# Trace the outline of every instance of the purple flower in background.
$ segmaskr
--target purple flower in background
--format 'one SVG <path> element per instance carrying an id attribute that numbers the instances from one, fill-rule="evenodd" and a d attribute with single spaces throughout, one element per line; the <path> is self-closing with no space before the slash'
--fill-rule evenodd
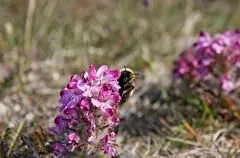
<path id="1" fill-rule="evenodd" d="M 225 93 L 229 93 L 231 91 L 236 88 L 236 83 L 239 79 L 236 74 L 240 72 L 240 30 L 235 30 L 233 31 L 227 31 L 221 34 L 217 34 L 215 37 L 211 37 L 208 32 L 201 32 L 199 37 L 194 44 L 192 48 L 184 52 L 177 60 L 175 66 L 173 70 L 173 78 L 174 80 L 178 79 L 183 80 L 188 79 L 186 80 L 194 81 L 203 82 L 207 80 L 211 81 L 215 81 L 221 88 Z"/>
<path id="2" fill-rule="evenodd" d="M 100 66 L 97 70 L 94 65 L 90 65 L 89 70 L 79 75 L 73 75 L 66 86 L 60 93 L 60 96 L 58 108 L 59 113 L 55 119 L 55 127 L 50 128 L 50 132 L 56 137 L 56 142 L 53 146 L 53 153 L 58 157 L 63 157 L 68 155 L 68 153 L 75 152 L 87 152 L 97 150 L 100 146 L 103 152 L 112 156 L 116 155 L 116 151 L 113 145 L 112 145 L 116 135 L 112 130 L 115 126 L 119 124 L 119 119 L 116 112 L 121 99 L 119 92 L 120 87 L 118 84 L 118 79 L 120 76 L 120 70 L 110 70 L 106 65 Z M 104 136 L 99 138 L 100 135 Z M 108 130 L 102 130 L 104 128 Z M 82 151 L 84 150 L 90 150 L 88 151 Z"/>
<path id="3" fill-rule="evenodd" d="M 142 2 L 143 6 L 148 7 L 150 5 L 151 1 L 152 0 L 142 0 Z"/>

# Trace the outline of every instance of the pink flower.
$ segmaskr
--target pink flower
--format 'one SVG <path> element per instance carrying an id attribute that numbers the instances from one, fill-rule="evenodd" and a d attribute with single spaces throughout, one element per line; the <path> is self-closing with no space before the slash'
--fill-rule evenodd
<path id="1" fill-rule="evenodd" d="M 118 79 L 121 75 L 120 70 L 111 70 L 105 65 L 100 66 L 98 70 L 93 64 L 91 64 L 88 71 L 86 71 L 79 75 L 73 75 L 64 89 L 61 91 L 60 96 L 58 109 L 60 113 L 55 119 L 55 127 L 51 128 L 51 132 L 55 135 L 58 142 L 64 142 L 60 145 L 56 145 L 53 149 L 54 154 L 57 155 L 61 152 L 67 153 L 80 151 L 85 152 L 86 146 L 90 145 L 94 148 L 100 145 L 103 145 L 100 140 L 103 140 L 96 137 L 99 135 L 107 135 L 109 138 L 109 133 L 115 126 L 119 124 L 119 119 L 116 112 L 119 104 L 121 100 L 119 93 L 120 86 L 118 84 Z M 116 153 L 114 146 L 109 146 L 105 145 L 103 149 L 104 153 L 111 155 L 115 155 Z M 109 129 L 102 131 L 102 125 L 106 126 Z M 86 143 L 80 146 L 80 139 L 82 143 Z M 102 132 L 106 132 L 108 133 L 98 134 Z M 107 144 L 110 144 L 110 138 L 109 140 Z"/>
<path id="2" fill-rule="evenodd" d="M 230 73 L 226 73 L 222 75 L 221 78 L 221 82 L 222 86 L 221 84 L 222 89 L 226 92 L 229 92 L 235 88 L 234 84 L 231 80 L 231 78 L 229 74 Z"/>
<path id="3" fill-rule="evenodd" d="M 186 79 L 196 83 L 195 81 L 202 82 L 209 81 L 213 83 L 220 84 L 219 86 L 223 91 L 228 93 L 235 88 L 235 85 L 239 78 L 237 74 L 240 72 L 240 30 L 235 30 L 233 31 L 227 31 L 223 33 L 219 34 L 218 33 L 215 37 L 211 37 L 208 32 L 202 32 L 197 40 L 191 49 L 186 51 L 178 58 L 173 71 L 173 79 L 185 80 Z M 209 87 L 210 89 L 213 87 Z"/>
<path id="4" fill-rule="evenodd" d="M 67 158 L 68 156 L 67 157 L 68 151 L 67 147 L 63 144 L 59 143 L 57 143 L 52 146 L 53 153 L 57 156 L 55 157 L 61 158 L 59 157 L 63 158 Z"/>
<path id="5" fill-rule="evenodd" d="M 101 140 L 101 144 L 103 148 L 104 152 L 105 153 L 111 156 L 116 156 L 116 151 L 113 143 L 116 138 L 116 133 L 112 132 L 109 132 L 108 134 L 104 136 Z"/>
<path id="6" fill-rule="evenodd" d="M 79 143 L 80 142 L 80 138 L 77 134 L 73 132 L 74 133 L 69 134 L 68 137 L 68 143 Z"/>
<path id="7" fill-rule="evenodd" d="M 217 54 L 221 54 L 224 50 L 224 47 L 219 44 L 215 43 L 213 43 L 211 47 L 212 47 L 212 48 Z"/>

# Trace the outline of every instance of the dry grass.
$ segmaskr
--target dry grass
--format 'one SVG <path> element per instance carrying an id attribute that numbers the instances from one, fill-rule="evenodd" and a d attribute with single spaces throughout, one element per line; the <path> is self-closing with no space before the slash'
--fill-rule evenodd
<path id="1" fill-rule="evenodd" d="M 212 1 L 173 0 L 164 1 L 152 0 L 149 7 L 144 7 L 140 0 L 51 0 L 43 0 L 39 1 L 33 0 L 1 0 L 0 7 L 0 130 L 7 126 L 14 126 L 17 121 L 25 118 L 27 122 L 38 121 L 45 126 L 51 125 L 58 99 L 58 94 L 61 88 L 66 82 L 70 74 L 79 72 L 86 68 L 90 63 L 111 65 L 111 67 L 121 68 L 125 65 L 130 67 L 140 74 L 137 81 L 137 90 L 127 104 L 119 111 L 123 120 L 119 128 L 118 136 L 119 150 L 121 157 L 178 157 L 234 157 L 240 148 L 240 133 L 239 126 L 235 123 L 223 123 L 217 119 L 209 121 L 209 119 L 199 121 L 200 119 L 192 106 L 178 106 L 177 102 L 168 99 L 166 90 L 170 82 L 170 73 L 172 62 L 183 49 L 191 45 L 200 31 L 205 30 L 214 33 L 231 28 L 239 28 L 240 1 L 236 0 L 223 1 L 217 0 Z"/>

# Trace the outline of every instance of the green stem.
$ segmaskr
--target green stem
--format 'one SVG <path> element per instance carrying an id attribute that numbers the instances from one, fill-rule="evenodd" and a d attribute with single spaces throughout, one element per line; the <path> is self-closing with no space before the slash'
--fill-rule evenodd
<path id="1" fill-rule="evenodd" d="M 24 126 L 25 122 L 25 120 L 23 120 L 19 125 L 17 129 L 17 131 L 14 137 L 12 142 L 9 147 L 9 149 L 7 153 L 7 157 L 9 157 L 13 149 L 20 134 Z"/>

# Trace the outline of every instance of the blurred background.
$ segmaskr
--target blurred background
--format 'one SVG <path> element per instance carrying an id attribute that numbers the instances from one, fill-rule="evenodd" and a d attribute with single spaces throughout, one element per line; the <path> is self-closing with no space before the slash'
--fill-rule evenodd
<path id="1" fill-rule="evenodd" d="M 194 154 L 198 154 L 204 157 L 208 154 L 215 156 L 215 154 L 222 155 L 220 150 L 216 148 L 212 140 L 212 136 L 217 137 L 220 129 L 233 129 L 235 125 L 216 123 L 202 127 L 196 125 L 197 131 L 205 136 L 201 140 L 191 137 L 193 132 L 186 122 L 178 122 L 186 115 L 180 116 L 166 104 L 166 90 L 171 83 L 171 71 L 173 62 L 183 49 L 190 47 L 196 39 L 200 31 L 208 31 L 212 34 L 226 30 L 240 27 L 240 0 L 110 0 L 0 0 L 0 130 L 7 126 L 13 127 L 17 121 L 24 118 L 29 122 L 38 121 L 47 126 L 52 124 L 61 88 L 65 85 L 71 74 L 83 71 L 92 63 L 97 65 L 106 64 L 113 68 L 129 67 L 139 74 L 136 81 L 136 90 L 134 94 L 120 111 L 122 122 L 120 126 L 118 135 L 119 151 L 123 157 L 166 157 L 171 156 L 182 157 Z M 222 143 L 222 148 L 228 151 L 232 144 L 234 138 Z M 233 146 L 239 150 L 240 144 Z M 180 111 L 186 110 L 183 106 Z"/>

